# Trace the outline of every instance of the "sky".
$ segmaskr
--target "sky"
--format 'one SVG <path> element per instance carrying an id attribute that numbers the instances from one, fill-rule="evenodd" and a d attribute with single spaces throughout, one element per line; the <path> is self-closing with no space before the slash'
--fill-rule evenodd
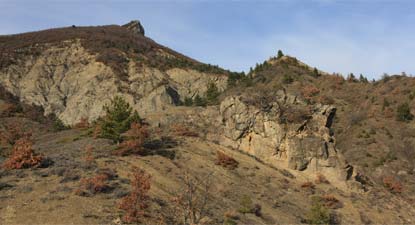
<path id="1" fill-rule="evenodd" d="M 140 20 L 145 29 L 146 35 L 157 42 L 202 62 L 213 64 L 235 71 L 246 71 L 250 68 L 276 54 L 279 48 L 286 54 L 293 56 L 306 63 L 327 72 L 363 74 L 369 78 L 380 78 L 383 73 L 394 74 L 406 73 L 415 75 L 415 1 L 411 0 L 244 0 L 237 1 L 213 0 L 153 0 L 143 1 L 121 0 L 0 0 L 0 35 L 11 34 L 72 25 L 82 26 L 87 25 L 125 24 L 131 20 Z"/>

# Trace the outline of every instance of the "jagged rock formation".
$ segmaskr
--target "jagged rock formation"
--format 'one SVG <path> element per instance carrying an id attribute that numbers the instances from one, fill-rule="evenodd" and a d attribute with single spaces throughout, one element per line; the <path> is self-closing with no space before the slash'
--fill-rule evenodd
<path id="1" fill-rule="evenodd" d="M 220 112 L 223 125 L 223 133 L 222 144 L 242 151 L 254 156 L 263 161 L 269 164 L 312 173 L 320 173 L 324 175 L 333 182 L 349 180 L 353 174 L 353 169 L 336 149 L 335 144 L 335 139 L 330 130 L 331 125 L 336 109 L 332 106 L 318 104 L 313 106 L 308 110 L 307 105 L 299 100 L 295 96 L 287 95 L 281 90 L 274 101 L 266 103 L 266 106 L 259 106 L 254 104 L 242 96 L 231 96 L 226 98 L 220 105 Z M 297 113 L 302 115 L 309 110 L 307 116 L 295 118 Z"/>
<path id="2" fill-rule="evenodd" d="M 122 26 L 124 27 L 131 31 L 132 32 L 136 34 L 146 35 L 145 34 L 144 28 L 138 20 L 134 20 Z"/>

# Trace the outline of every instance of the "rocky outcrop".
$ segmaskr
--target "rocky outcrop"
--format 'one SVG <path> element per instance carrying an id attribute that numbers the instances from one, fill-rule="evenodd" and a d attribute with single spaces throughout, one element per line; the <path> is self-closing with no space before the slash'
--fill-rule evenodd
<path id="1" fill-rule="evenodd" d="M 203 94 L 209 82 L 213 82 L 221 89 L 226 88 L 227 76 L 203 73 L 189 69 L 174 69 L 167 71 L 163 71 L 156 68 L 143 65 L 138 61 L 129 60 L 126 75 L 122 80 L 109 66 L 96 60 L 96 56 L 84 49 L 79 41 L 75 40 L 52 46 L 47 45 L 43 46 L 44 51 L 38 56 L 28 56 L 22 59 L 16 64 L 0 69 L 0 85 L 5 87 L 10 92 L 19 97 L 23 102 L 43 107 L 46 114 L 55 113 L 65 124 L 75 124 L 84 117 L 92 121 L 103 115 L 103 106 L 111 100 L 116 95 L 122 96 L 136 109 L 144 116 L 157 112 L 162 111 L 183 101 L 185 97 L 191 97 L 197 94 Z"/>
<path id="2" fill-rule="evenodd" d="M 141 24 L 138 20 L 134 20 L 122 26 L 124 27 L 131 31 L 132 32 L 136 34 L 145 35 L 144 27 Z"/>
<path id="3" fill-rule="evenodd" d="M 330 128 L 336 109 L 332 106 L 318 104 L 310 107 L 300 101 L 294 96 L 288 95 L 281 91 L 278 94 L 275 101 L 267 103 L 266 107 L 256 105 L 248 101 L 243 96 L 230 96 L 223 100 L 220 106 L 220 112 L 222 121 L 223 133 L 222 144 L 247 153 L 269 164 L 279 167 L 283 167 L 315 174 L 320 173 L 324 175 L 332 182 L 336 182 L 349 180 L 353 174 L 353 167 L 348 164 L 336 149 L 335 144 L 335 139 L 330 130 Z M 294 115 L 298 120 L 289 119 L 296 113 L 302 113 L 309 114 L 301 116 Z"/>

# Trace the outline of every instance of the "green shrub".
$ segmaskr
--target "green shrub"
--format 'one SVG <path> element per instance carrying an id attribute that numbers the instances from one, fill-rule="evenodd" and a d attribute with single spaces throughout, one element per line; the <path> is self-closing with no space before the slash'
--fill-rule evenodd
<path id="1" fill-rule="evenodd" d="M 284 55 L 282 51 L 280 50 L 278 50 L 277 57 L 277 59 L 279 59 L 283 57 Z"/>
<path id="2" fill-rule="evenodd" d="M 184 105 L 187 106 L 192 106 L 193 104 L 193 99 L 190 97 L 185 97 L 184 101 Z"/>
<path id="3" fill-rule="evenodd" d="M 65 130 L 70 128 L 64 124 L 60 119 L 56 117 L 53 122 L 53 130 L 56 131 L 60 131 Z"/>
<path id="4" fill-rule="evenodd" d="M 285 74 L 284 73 L 282 80 L 283 83 L 285 84 L 289 84 L 293 82 L 294 80 L 291 75 Z"/>
<path id="5" fill-rule="evenodd" d="M 208 88 L 206 92 L 206 100 L 208 104 L 213 105 L 217 104 L 218 102 L 218 98 L 220 94 L 220 93 L 215 83 L 211 82 L 210 84 L 209 82 Z"/>
<path id="6" fill-rule="evenodd" d="M 253 213 L 254 207 L 253 203 L 250 197 L 246 195 L 244 195 L 241 200 L 240 203 L 240 208 L 238 210 L 239 212 L 244 214 L 249 213 Z"/>
<path id="7" fill-rule="evenodd" d="M 132 122 L 140 123 L 141 119 L 139 116 L 137 111 L 133 112 L 131 107 L 128 102 L 127 102 L 121 97 L 117 96 L 112 99 L 110 104 L 103 107 L 107 115 L 103 119 L 101 123 L 101 137 L 110 139 L 116 142 L 122 141 L 121 134 L 125 132 L 129 129 Z"/>
<path id="8" fill-rule="evenodd" d="M 330 224 L 330 214 L 328 209 L 324 206 L 322 204 L 318 198 L 313 198 L 312 201 L 312 205 L 310 210 L 307 216 L 307 222 L 310 224 Z"/>
<path id="9" fill-rule="evenodd" d="M 411 114 L 409 105 L 408 103 L 404 103 L 400 105 L 399 105 L 397 109 L 397 120 L 400 121 L 408 121 L 413 119 L 413 115 Z"/>
<path id="10" fill-rule="evenodd" d="M 198 95 L 196 95 L 194 101 L 194 105 L 199 106 L 203 106 L 203 107 L 207 105 L 206 99 L 203 98 Z"/>

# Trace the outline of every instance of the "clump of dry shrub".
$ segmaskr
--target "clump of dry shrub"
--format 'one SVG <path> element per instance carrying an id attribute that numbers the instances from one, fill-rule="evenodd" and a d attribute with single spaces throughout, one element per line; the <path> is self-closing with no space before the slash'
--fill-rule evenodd
<path id="1" fill-rule="evenodd" d="M 328 184 L 330 183 L 323 174 L 318 173 L 316 176 L 315 182 L 316 184 L 320 184 L 325 183 L 323 184 Z"/>
<path id="2" fill-rule="evenodd" d="M 199 135 L 197 132 L 190 130 L 190 128 L 182 124 L 174 124 L 170 126 L 171 132 L 178 136 L 196 137 L 200 136 Z"/>
<path id="3" fill-rule="evenodd" d="M 124 136 L 126 140 L 121 143 L 115 154 L 123 156 L 131 154 L 142 154 L 144 150 L 143 146 L 145 142 L 150 136 L 150 135 L 145 125 L 140 124 L 136 122 L 132 123 L 130 129 L 122 136 Z"/>
<path id="4" fill-rule="evenodd" d="M 228 169 L 234 169 L 238 167 L 239 162 L 237 161 L 233 158 L 220 151 L 217 151 L 216 154 L 216 159 L 215 164 L 218 165 L 219 165 Z"/>
<path id="5" fill-rule="evenodd" d="M 315 186 L 312 182 L 308 181 L 306 182 L 305 182 L 301 184 L 301 188 L 303 188 L 309 190 L 314 190 L 315 188 Z"/>
<path id="6" fill-rule="evenodd" d="M 108 183 L 109 176 L 105 173 L 100 173 L 90 178 L 85 178 L 81 179 L 81 183 L 80 188 L 74 192 L 78 195 L 86 196 L 84 195 L 92 194 L 101 193 L 109 191 L 110 187 Z"/>
<path id="7" fill-rule="evenodd" d="M 83 117 L 82 117 L 79 122 L 74 125 L 75 128 L 80 129 L 85 129 L 89 128 L 90 125 L 87 118 Z"/>
<path id="8" fill-rule="evenodd" d="M 119 208 L 125 212 L 124 216 L 123 216 L 122 220 L 127 223 L 140 222 L 142 217 L 146 216 L 146 211 L 149 207 L 150 203 L 150 198 L 148 193 L 151 187 L 151 176 L 147 174 L 144 170 L 138 168 L 134 168 L 133 173 L 133 178 L 131 182 L 131 189 L 132 187 L 131 193 L 123 198 L 119 204 Z"/>
<path id="9" fill-rule="evenodd" d="M 88 144 L 85 148 L 85 150 L 84 148 L 85 154 L 84 159 L 87 164 L 87 165 L 91 165 L 95 160 L 94 155 L 94 147 L 92 145 Z"/>
<path id="10" fill-rule="evenodd" d="M 13 147 L 12 152 L 8 159 L 7 159 L 3 165 L 4 168 L 9 169 L 21 169 L 28 168 L 37 167 L 41 166 L 42 162 L 45 158 L 41 155 L 35 153 L 32 147 L 33 145 L 32 141 L 27 137 L 25 137 L 16 141 L 16 142 Z"/>
<path id="11" fill-rule="evenodd" d="M 383 178 L 383 184 L 390 192 L 398 194 L 403 192 L 403 187 L 402 183 L 395 179 L 395 178 L 391 176 L 387 176 Z"/>
<path id="12" fill-rule="evenodd" d="M 324 206 L 331 209 L 335 209 L 343 207 L 343 206 L 342 202 L 332 195 L 323 195 L 325 196 L 321 196 L 321 200 Z"/>
<path id="13" fill-rule="evenodd" d="M 320 90 L 314 86 L 313 85 L 310 85 L 303 87 L 302 92 L 303 97 L 307 100 L 305 101 L 312 102 L 314 96 L 315 96 L 320 93 Z"/>

